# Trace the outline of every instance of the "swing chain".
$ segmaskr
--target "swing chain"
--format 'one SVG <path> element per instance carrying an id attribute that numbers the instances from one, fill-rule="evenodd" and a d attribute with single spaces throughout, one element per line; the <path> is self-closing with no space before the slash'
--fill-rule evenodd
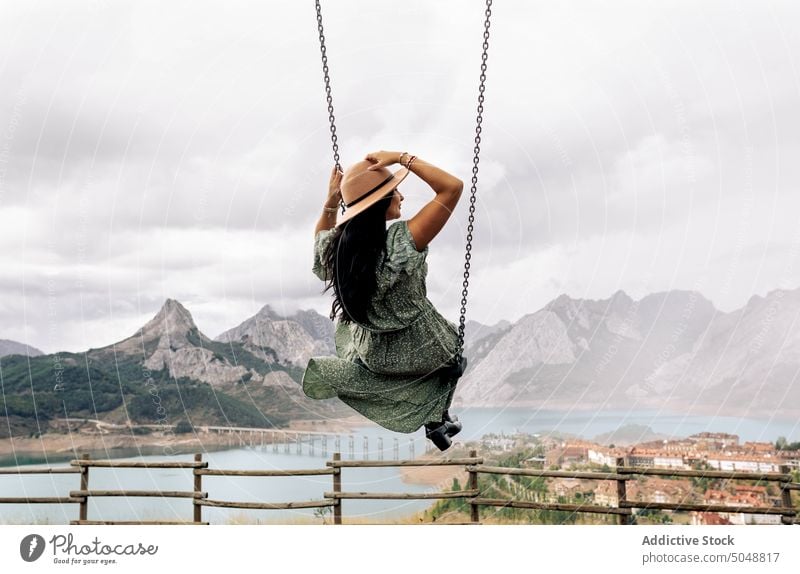
<path id="1" fill-rule="evenodd" d="M 324 78 L 328 112 L 329 116 L 331 139 L 336 170 L 341 171 L 340 159 L 338 147 L 338 138 L 336 132 L 335 120 L 329 72 L 324 33 L 320 0 L 315 0 L 322 63 Z M 343 200 L 339 202 L 343 214 L 346 209 Z"/>
<path id="2" fill-rule="evenodd" d="M 470 272 L 470 265 L 475 215 L 476 193 L 477 189 L 479 160 L 484 104 L 484 97 L 488 56 L 490 23 L 492 0 L 486 0 L 485 20 L 484 25 L 482 58 L 477 113 L 474 152 L 468 225 L 466 241 L 463 285 L 458 333 L 458 344 L 456 352 L 457 365 L 461 361 L 464 346 L 466 311 Z"/>
<path id="3" fill-rule="evenodd" d="M 479 161 L 484 104 L 484 97 L 488 56 L 490 23 L 492 0 L 486 0 L 481 69 L 477 113 L 469 211 L 463 280 L 463 284 L 456 355 L 457 363 L 461 360 L 464 347 L 464 338 L 467 300 L 470 274 L 470 265 L 475 215 L 475 208 L 479 166 Z M 330 126 L 331 138 L 336 168 L 341 170 L 332 98 L 327 58 L 320 0 L 315 0 L 320 45 Z M 342 200 L 341 204 L 342 214 L 346 210 Z"/>

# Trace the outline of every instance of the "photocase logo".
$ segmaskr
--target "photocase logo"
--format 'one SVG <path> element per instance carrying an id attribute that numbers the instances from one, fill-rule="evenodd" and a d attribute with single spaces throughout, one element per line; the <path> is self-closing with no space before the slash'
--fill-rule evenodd
<path id="1" fill-rule="evenodd" d="M 43 537 L 37 534 L 29 534 L 23 538 L 20 544 L 20 554 L 23 560 L 27 562 L 32 562 L 38 559 L 43 553 L 45 549 L 45 541 Z"/>

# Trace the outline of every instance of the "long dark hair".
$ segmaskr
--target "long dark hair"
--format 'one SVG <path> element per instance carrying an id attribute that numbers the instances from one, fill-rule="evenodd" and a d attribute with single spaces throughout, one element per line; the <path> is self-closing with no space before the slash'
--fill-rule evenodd
<path id="1" fill-rule="evenodd" d="M 333 302 L 329 319 L 334 320 L 338 314 L 340 322 L 347 323 L 354 322 L 363 323 L 367 322 L 367 311 L 372 297 L 377 287 L 376 271 L 381 258 L 385 251 L 386 225 L 386 212 L 391 204 L 394 193 L 386 196 L 344 224 L 336 228 L 327 249 L 323 255 L 323 264 L 330 279 L 322 293 L 333 289 Z"/>

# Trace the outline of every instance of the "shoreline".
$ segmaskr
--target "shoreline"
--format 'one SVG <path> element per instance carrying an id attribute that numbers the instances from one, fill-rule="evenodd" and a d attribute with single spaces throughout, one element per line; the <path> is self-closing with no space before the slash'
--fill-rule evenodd
<path id="1" fill-rule="evenodd" d="M 46 433 L 38 437 L 15 437 L 0 439 L 0 466 L 12 466 L 16 464 L 35 464 L 39 461 L 46 463 L 52 459 L 61 461 L 73 459 L 84 453 L 92 455 L 99 453 L 104 457 L 163 455 L 167 456 L 209 452 L 229 449 L 244 444 L 249 444 L 247 440 L 242 441 L 234 435 L 213 433 L 192 432 L 183 434 L 161 433 L 138 435 L 128 432 L 89 433 L 72 431 L 64 433 Z M 287 428 L 270 429 L 266 432 L 316 432 L 345 433 L 356 427 L 364 427 L 365 421 L 359 417 L 337 420 L 293 421 Z"/>
<path id="2" fill-rule="evenodd" d="M 404 483 L 432 487 L 441 492 L 449 491 L 453 483 L 454 478 L 458 479 L 461 488 L 466 488 L 468 477 L 468 473 L 463 466 L 447 466 L 431 465 L 429 466 L 416 466 L 398 467 L 401 479 Z M 448 451 L 448 457 L 467 456 L 466 452 L 455 451 L 453 452 Z M 437 455 L 425 455 L 418 457 L 422 460 L 434 460 L 440 457 Z M 434 499 L 429 507 L 436 503 Z"/>
<path id="3" fill-rule="evenodd" d="M 47 433 L 37 438 L 24 437 L 0 439 L 0 467 L 9 467 L 67 462 L 87 453 L 93 458 L 127 458 L 139 456 L 175 456 L 224 450 L 238 447 L 240 442 L 231 435 L 211 433 L 188 433 L 184 435 L 135 435 L 128 433 L 93 434 L 74 432 L 70 433 Z M 443 490 L 449 489 L 454 478 L 458 478 L 462 485 L 466 483 L 467 474 L 463 467 L 433 466 L 398 467 L 401 480 L 406 483 L 434 487 Z M 326 432 L 345 433 L 356 427 L 364 427 L 364 421 L 358 417 L 337 421 L 299 421 L 285 429 L 274 429 L 289 432 Z M 432 460 L 439 457 L 434 454 L 426 454 L 419 458 Z"/>

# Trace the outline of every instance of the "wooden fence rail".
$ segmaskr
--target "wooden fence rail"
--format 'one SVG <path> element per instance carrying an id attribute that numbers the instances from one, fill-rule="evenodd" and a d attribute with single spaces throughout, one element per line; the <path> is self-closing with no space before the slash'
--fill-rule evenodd
<path id="1" fill-rule="evenodd" d="M 781 466 L 781 473 L 761 473 L 730 471 L 675 470 L 624 466 L 624 459 L 618 458 L 613 472 L 570 471 L 486 466 L 472 450 L 469 457 L 428 460 L 375 461 L 359 460 L 343 461 L 338 451 L 326 464 L 326 468 L 278 470 L 240 470 L 210 469 L 200 454 L 194 454 L 194 461 L 156 462 L 113 460 L 91 460 L 88 454 L 70 462 L 69 468 L 17 469 L 0 469 L 0 475 L 65 474 L 80 474 L 80 490 L 69 491 L 69 497 L 0 497 L 0 504 L 79 504 L 79 518 L 69 524 L 173 524 L 208 525 L 202 519 L 202 507 L 274 510 L 332 508 L 334 524 L 342 524 L 342 500 L 419 500 L 462 499 L 470 505 L 470 524 L 480 524 L 480 507 L 489 507 L 549 510 L 616 515 L 620 524 L 632 524 L 634 510 L 659 510 L 754 514 L 781 516 L 781 524 L 800 524 L 797 510 L 793 504 L 791 493 L 800 489 L 800 483 L 794 483 L 788 466 Z M 769 482 L 779 482 L 782 506 L 762 507 L 735 505 L 710 505 L 683 503 L 663 503 L 627 500 L 626 483 L 640 476 L 655 476 L 712 478 Z M 616 483 L 617 506 L 537 502 L 483 496 L 478 482 L 480 474 L 553 478 L 567 478 L 612 481 Z M 417 466 L 463 466 L 468 474 L 467 487 L 458 491 L 423 493 L 347 492 L 342 490 L 342 469 L 348 468 L 409 467 Z M 331 475 L 333 490 L 322 493 L 322 499 L 308 501 L 268 502 L 226 501 L 208 498 L 208 492 L 202 490 L 203 476 L 252 477 L 291 477 Z M 88 519 L 88 501 L 94 497 L 139 497 L 190 498 L 193 504 L 193 516 L 191 521 L 101 521 Z M 193 489 L 184 491 L 138 490 L 98 490 L 89 488 L 89 468 L 168 469 L 192 469 Z"/>

